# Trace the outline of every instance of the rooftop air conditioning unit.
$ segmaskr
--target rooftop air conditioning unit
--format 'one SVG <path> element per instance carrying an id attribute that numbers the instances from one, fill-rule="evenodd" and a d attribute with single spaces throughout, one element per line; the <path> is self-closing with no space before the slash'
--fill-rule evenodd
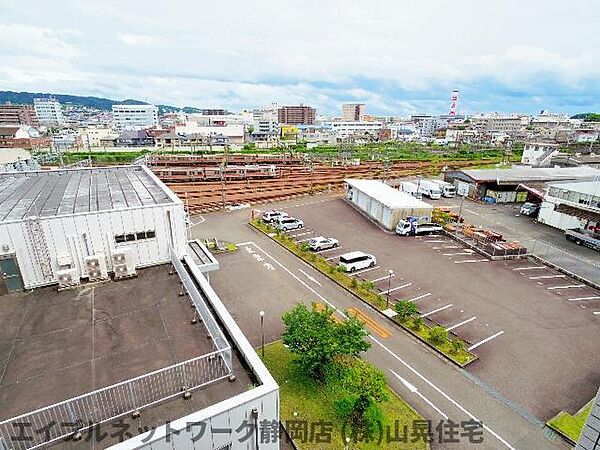
<path id="1" fill-rule="evenodd" d="M 56 272 L 57 277 L 59 285 L 59 289 L 62 289 L 78 285 L 80 284 L 80 279 L 78 274 L 77 269 L 67 269 L 61 270 Z"/>
<path id="2" fill-rule="evenodd" d="M 130 247 L 123 247 L 125 248 L 120 248 L 114 251 L 112 255 L 113 268 L 115 279 L 130 277 L 136 275 L 135 264 L 133 258 L 132 252 Z"/>
<path id="3" fill-rule="evenodd" d="M 85 258 L 85 263 L 86 271 L 90 281 L 102 280 L 108 278 L 108 273 L 107 269 L 106 260 L 103 252 L 99 252 Z"/>

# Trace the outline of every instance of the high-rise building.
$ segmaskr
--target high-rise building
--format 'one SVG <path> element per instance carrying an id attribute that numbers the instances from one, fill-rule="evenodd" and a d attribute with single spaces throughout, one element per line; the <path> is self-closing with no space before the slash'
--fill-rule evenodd
<path id="1" fill-rule="evenodd" d="M 112 105 L 113 121 L 113 127 L 117 130 L 121 131 L 128 130 L 136 130 L 158 126 L 158 108 L 154 105 L 131 105 L 126 104 L 122 105 Z"/>
<path id="2" fill-rule="evenodd" d="M 296 106 L 284 106 L 278 109 L 278 123 L 300 125 L 298 124 L 309 125 L 314 124 L 316 110 L 311 107 L 302 105 Z"/>
<path id="3" fill-rule="evenodd" d="M 34 107 L 30 105 L 25 105 L 8 103 L 0 105 L 0 124 L 21 125 L 38 126 L 39 124 Z"/>
<path id="4" fill-rule="evenodd" d="M 34 98 L 34 108 L 38 120 L 41 125 L 62 125 L 64 122 L 64 118 L 62 112 L 62 106 L 55 98 Z"/>
<path id="5" fill-rule="evenodd" d="M 342 104 L 342 121 L 354 121 L 361 122 L 364 120 L 365 110 L 365 104 Z"/>

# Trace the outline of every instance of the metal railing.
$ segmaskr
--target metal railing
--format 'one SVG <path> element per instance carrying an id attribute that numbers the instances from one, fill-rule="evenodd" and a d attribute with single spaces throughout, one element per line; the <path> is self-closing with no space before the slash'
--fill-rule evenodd
<path id="1" fill-rule="evenodd" d="M 232 349 L 209 309 L 203 297 L 182 262 L 172 252 L 172 263 L 212 340 L 215 351 L 189 360 L 76 397 L 0 422 L 0 450 L 24 450 L 33 449 L 65 438 L 103 423 L 140 410 L 184 393 L 189 392 L 228 377 L 232 374 Z M 24 431 L 29 434 L 23 436 Z"/>
<path id="2" fill-rule="evenodd" d="M 100 424 L 134 412 L 225 378 L 232 373 L 223 355 L 231 349 L 223 349 L 128 380 L 15 417 L 0 423 L 0 440 L 7 449 L 20 450 L 33 449 L 51 443 Z"/>
<path id="3" fill-rule="evenodd" d="M 225 360 L 225 362 L 230 369 L 232 368 L 232 359 L 231 348 L 223 332 L 209 309 L 205 300 L 192 279 L 188 271 L 176 255 L 172 251 L 171 256 L 171 262 L 183 284 L 183 286 L 195 307 L 197 313 L 199 317 L 203 322 L 210 335 L 216 350 L 223 350 L 222 356 Z"/>
<path id="4" fill-rule="evenodd" d="M 548 243 L 537 240 L 531 240 L 526 242 L 528 250 L 528 254 L 538 257 L 552 264 L 561 269 L 569 272 L 583 279 L 596 285 L 600 285 L 600 265 L 569 252 L 554 246 Z"/>

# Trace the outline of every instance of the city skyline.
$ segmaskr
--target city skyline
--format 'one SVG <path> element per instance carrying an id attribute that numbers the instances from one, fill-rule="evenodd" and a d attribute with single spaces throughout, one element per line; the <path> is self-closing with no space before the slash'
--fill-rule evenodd
<path id="1" fill-rule="evenodd" d="M 259 6 L 230 1 L 230 7 L 176 2 L 168 10 L 153 3 L 133 2 L 127 11 L 116 2 L 76 2 L 50 6 L 38 1 L 9 1 L 0 7 L 4 22 L 0 27 L 0 56 L 9 63 L 0 67 L 0 90 L 44 92 L 99 96 L 116 99 L 134 98 L 156 104 L 203 107 L 221 107 L 233 110 L 258 107 L 274 101 L 284 105 L 304 104 L 315 107 L 319 114 L 338 115 L 341 103 L 366 103 L 370 115 L 444 114 L 449 111 L 451 89 L 460 89 L 459 113 L 496 112 L 538 113 L 541 109 L 572 114 L 600 110 L 600 62 L 594 57 L 600 49 L 600 41 L 595 34 L 594 10 L 600 11 L 600 6 L 581 0 L 570 3 L 567 15 L 561 3 L 533 1 L 525 5 L 512 0 L 490 7 L 474 1 L 446 2 L 379 2 L 367 6 L 356 3 L 331 2 L 324 6 L 311 1 L 287 6 L 263 1 Z"/>

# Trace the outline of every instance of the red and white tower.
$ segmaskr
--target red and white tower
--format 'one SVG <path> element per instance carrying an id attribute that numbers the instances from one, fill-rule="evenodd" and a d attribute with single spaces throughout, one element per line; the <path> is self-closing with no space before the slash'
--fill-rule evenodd
<path id="1" fill-rule="evenodd" d="M 460 92 L 456 89 L 452 91 L 451 98 L 451 104 L 450 109 L 449 116 L 456 116 L 456 112 L 458 101 L 459 93 Z"/>

